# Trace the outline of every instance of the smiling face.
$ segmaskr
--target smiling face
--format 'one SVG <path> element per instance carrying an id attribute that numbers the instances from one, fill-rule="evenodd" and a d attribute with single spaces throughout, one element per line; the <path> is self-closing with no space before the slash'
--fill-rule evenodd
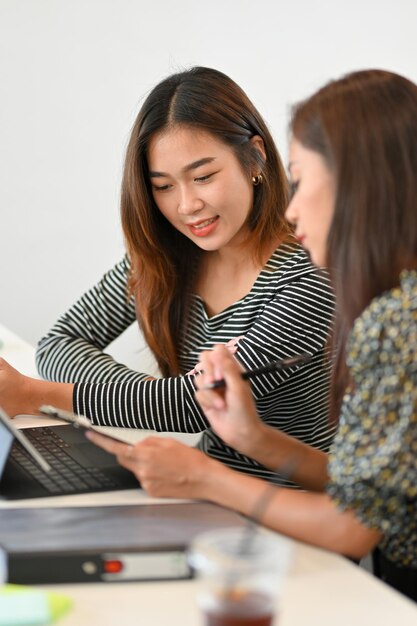
<path id="1" fill-rule="evenodd" d="M 327 239 L 333 217 L 335 200 L 335 182 L 333 174 L 320 154 L 306 148 L 294 138 L 290 145 L 290 158 L 289 169 L 291 182 L 292 196 L 286 212 L 286 217 L 295 227 L 295 235 L 310 254 L 311 259 L 315 265 L 322 266 L 326 265 L 327 247 Z"/>
<path id="2" fill-rule="evenodd" d="M 250 176 L 244 172 L 232 149 L 207 132 L 179 126 L 156 134 L 150 140 L 148 150 L 148 164 L 152 188 L 153 197 L 159 209 L 172 226 L 189 238 L 198 246 L 207 251 L 214 251 L 240 243 L 247 230 L 246 221 L 253 204 L 253 186 Z"/>

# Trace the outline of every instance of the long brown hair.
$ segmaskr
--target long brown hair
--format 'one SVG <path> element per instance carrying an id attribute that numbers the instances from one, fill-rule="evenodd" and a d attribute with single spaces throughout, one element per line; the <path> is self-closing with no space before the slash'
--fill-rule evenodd
<path id="1" fill-rule="evenodd" d="M 179 374 L 178 345 L 187 315 L 187 306 L 200 261 L 202 252 L 193 242 L 175 229 L 164 217 L 155 204 L 152 194 L 148 171 L 147 152 L 151 137 L 166 128 L 180 125 L 207 132 L 232 148 L 243 170 L 249 177 L 254 166 L 261 171 L 264 183 L 254 187 L 254 203 L 248 218 L 249 236 L 245 243 L 255 259 L 261 259 L 271 242 L 290 233 L 284 215 L 287 202 L 287 183 L 285 172 L 272 137 L 263 119 L 241 88 L 223 73 L 209 68 L 195 67 L 186 71 L 171 75 L 156 86 L 147 97 L 134 124 L 127 150 L 122 187 L 121 206 L 121 217 L 128 253 L 132 262 L 131 291 L 135 297 L 137 316 L 146 340 L 156 358 L 164 376 Z M 249 139 L 258 134 L 263 139 L 266 156 L 265 162 Z"/>
<path id="2" fill-rule="evenodd" d="M 349 381 L 345 360 L 346 342 L 353 323 L 373 298 L 399 284 L 399 274 L 402 268 L 415 266 L 417 254 L 417 86 L 403 77 L 383 70 L 366 70 L 352 73 L 325 86 L 311 97 L 294 108 L 291 125 L 292 135 L 306 147 L 321 154 L 335 175 L 336 193 L 334 214 L 327 242 L 327 265 L 331 273 L 337 302 L 337 320 L 333 341 L 336 351 L 332 391 L 332 413 L 335 418 L 338 414 L 343 394 Z"/>

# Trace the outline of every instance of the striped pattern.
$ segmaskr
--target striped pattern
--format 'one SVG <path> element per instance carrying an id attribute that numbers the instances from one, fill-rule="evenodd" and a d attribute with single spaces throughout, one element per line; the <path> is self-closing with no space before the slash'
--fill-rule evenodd
<path id="1" fill-rule="evenodd" d="M 296 244 L 284 244 L 276 250 L 245 297 L 211 318 L 207 317 L 203 303 L 199 297 L 194 296 L 179 352 L 182 371 L 184 375 L 197 364 L 200 351 L 242 335 L 236 356 L 246 369 L 258 367 L 270 361 L 305 352 L 313 355 L 312 360 L 303 366 L 261 376 L 251 382 L 260 417 L 270 425 L 325 451 L 329 447 L 333 434 L 328 422 L 329 362 L 324 356 L 324 348 L 333 315 L 334 304 L 327 276 L 313 266 L 303 249 Z M 227 446 L 212 432 L 194 397 L 193 376 L 185 376 L 147 381 L 147 374 L 132 371 L 101 351 L 135 320 L 134 302 L 126 300 L 126 288 L 129 266 L 126 258 L 109 272 L 66 313 L 40 342 L 37 351 L 37 363 L 40 374 L 46 379 L 64 382 L 75 382 L 73 401 L 75 411 L 87 415 L 96 424 L 181 432 L 204 432 L 198 446 L 211 456 L 236 469 L 279 483 L 280 479 L 273 473 Z"/>

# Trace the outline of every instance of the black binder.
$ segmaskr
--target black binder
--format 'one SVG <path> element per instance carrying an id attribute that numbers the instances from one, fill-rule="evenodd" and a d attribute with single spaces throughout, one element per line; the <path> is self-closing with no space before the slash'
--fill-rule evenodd
<path id="1" fill-rule="evenodd" d="M 6 551 L 8 558 L 8 581 L 12 583 L 28 584 L 162 580 L 191 578 L 193 573 L 187 559 L 186 549 L 192 540 L 198 533 L 223 527 L 242 526 L 248 523 L 239 515 L 227 509 L 204 502 L 153 504 L 122 506 L 35 508 L 12 508 L 0 509 L 0 544 Z"/>

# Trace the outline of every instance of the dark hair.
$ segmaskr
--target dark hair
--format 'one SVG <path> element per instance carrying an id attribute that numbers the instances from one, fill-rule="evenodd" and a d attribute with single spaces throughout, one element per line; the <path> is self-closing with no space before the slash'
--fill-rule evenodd
<path id="1" fill-rule="evenodd" d="M 264 183 L 255 187 L 253 208 L 248 217 L 249 235 L 245 243 L 255 259 L 261 259 L 272 241 L 289 233 L 284 214 L 287 202 L 287 183 L 284 169 L 273 140 L 264 121 L 242 89 L 227 76 L 216 70 L 200 67 L 195 67 L 168 77 L 157 85 L 146 98 L 133 127 L 127 150 L 122 187 L 121 216 L 128 253 L 132 262 L 131 291 L 135 295 L 138 320 L 148 344 L 152 350 L 164 375 L 176 375 L 180 372 L 177 355 L 180 335 L 183 331 L 189 297 L 199 264 L 202 252 L 193 242 L 175 229 L 159 211 L 153 199 L 148 170 L 147 153 L 150 139 L 159 131 L 180 125 L 208 132 L 232 148 L 244 172 L 251 176 L 254 166 L 262 173 Z M 266 155 L 265 162 L 250 140 L 257 134 L 263 139 Z"/>
<path id="2" fill-rule="evenodd" d="M 294 108 L 291 125 L 292 135 L 306 147 L 319 153 L 334 173 L 336 184 L 336 194 L 334 214 L 327 242 L 327 265 L 331 273 L 337 302 L 337 320 L 333 342 L 337 348 L 332 391 L 334 417 L 338 413 L 345 388 L 349 381 L 345 361 L 345 345 L 354 321 L 373 298 L 399 284 L 399 274 L 403 268 L 415 266 L 417 254 L 417 86 L 405 78 L 390 72 L 378 70 L 367 70 L 352 73 L 339 80 L 330 82 L 311 97 Z"/>

